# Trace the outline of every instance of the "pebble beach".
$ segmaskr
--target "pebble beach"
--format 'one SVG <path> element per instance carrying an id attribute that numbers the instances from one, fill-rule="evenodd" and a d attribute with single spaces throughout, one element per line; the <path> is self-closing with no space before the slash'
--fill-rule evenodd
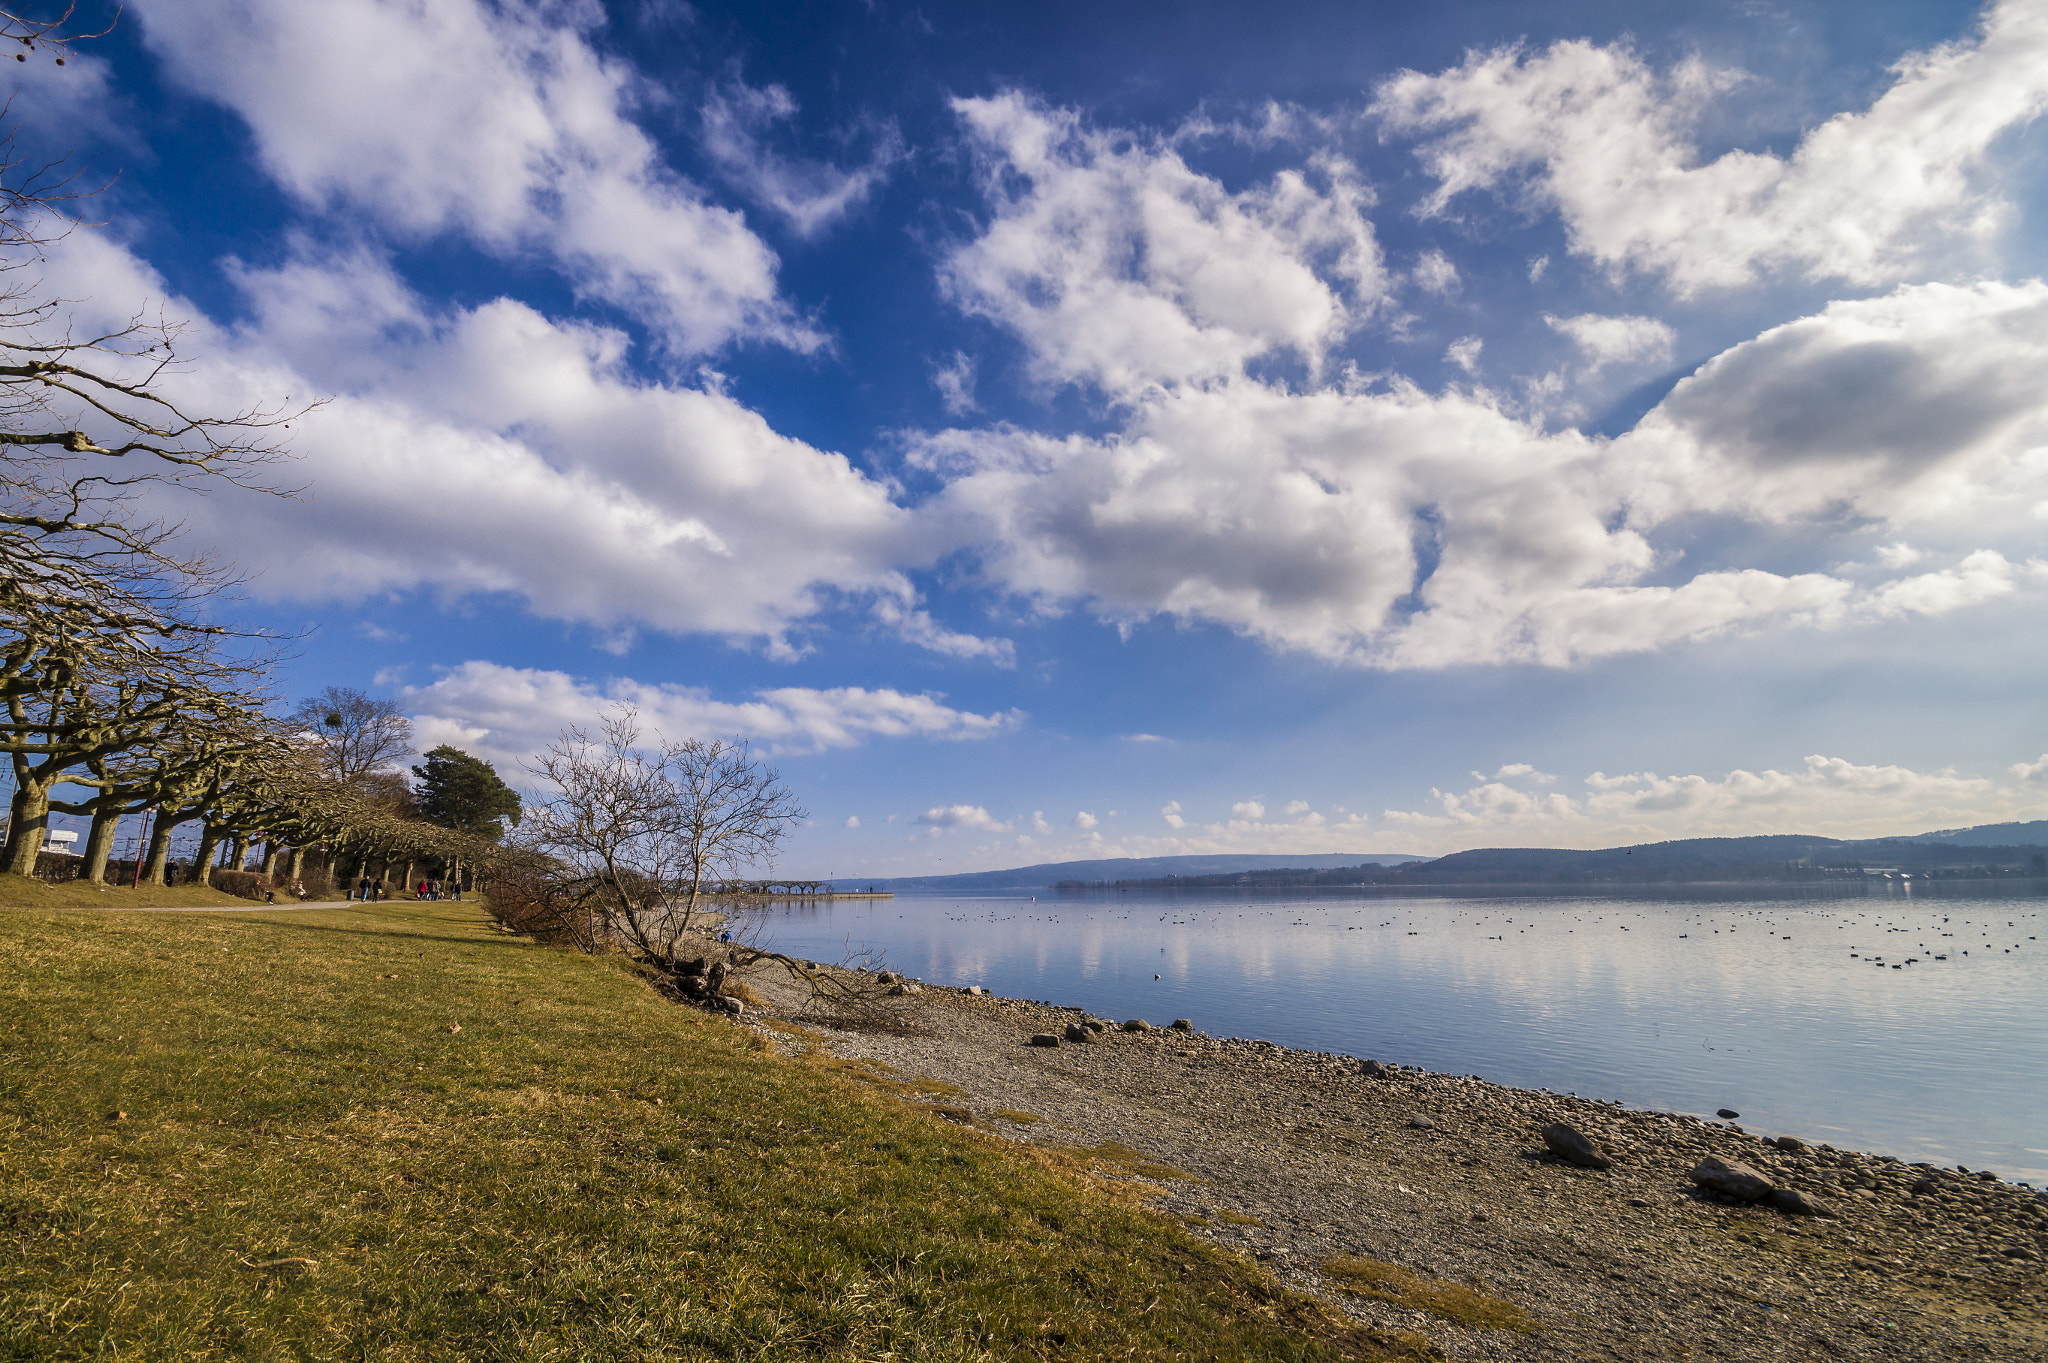
<path id="1" fill-rule="evenodd" d="M 1105 1172 L 1140 1185 L 1150 1204 L 1226 1251 L 1254 1257 L 1282 1281 L 1380 1327 L 1417 1334 L 1452 1357 L 1479 1359 L 2040 1359 L 2048 1354 L 2048 1195 L 1986 1174 L 1910 1164 L 1740 1124 L 1490 1083 L 1476 1076 L 1427 1073 L 1390 1057 L 1355 1058 L 1201 1034 L 1197 1025 L 1087 1018 L 1080 1010 L 910 982 L 887 1027 L 838 1028 L 803 1016 L 804 996 L 777 970 L 748 975 L 766 1002 L 747 1017 L 785 1045 L 812 1047 L 900 1083 L 897 1088 L 939 1115 L 1008 1140 L 1118 1153 Z M 1710 1159 L 1756 1177 L 1759 1199 L 1713 1191 L 1694 1177 Z M 1558 1157 L 1544 1131 L 1559 1124 L 1583 1136 L 1609 1168 L 1587 1168 Z M 1512 1309 L 1511 1325 L 1468 1307 L 1488 1300 Z"/>

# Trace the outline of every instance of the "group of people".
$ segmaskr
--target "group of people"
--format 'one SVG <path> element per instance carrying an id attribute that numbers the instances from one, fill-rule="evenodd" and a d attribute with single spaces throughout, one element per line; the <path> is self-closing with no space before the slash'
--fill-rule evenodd
<path id="1" fill-rule="evenodd" d="M 463 886 L 459 877 L 453 877 L 445 881 L 434 879 L 421 879 L 414 888 L 415 900 L 439 900 L 444 893 L 459 903 L 463 897 Z M 370 902 L 387 899 L 389 894 L 382 880 L 374 881 L 365 875 L 347 897 L 352 901 Z"/>

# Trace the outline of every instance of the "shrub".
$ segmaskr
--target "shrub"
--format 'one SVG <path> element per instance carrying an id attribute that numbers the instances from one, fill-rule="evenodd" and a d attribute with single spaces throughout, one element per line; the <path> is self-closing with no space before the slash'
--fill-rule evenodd
<path id="1" fill-rule="evenodd" d="M 263 902 L 267 894 L 277 888 L 272 879 L 259 873 L 244 870 L 218 869 L 211 874 L 210 883 L 214 889 L 238 897 Z"/>
<path id="2" fill-rule="evenodd" d="M 554 868 L 538 863 L 516 862 L 500 867 L 491 877 L 486 902 L 490 913 L 507 928 L 546 943 L 594 950 L 604 938 L 601 920 L 584 902 L 585 895 L 562 878 Z"/>

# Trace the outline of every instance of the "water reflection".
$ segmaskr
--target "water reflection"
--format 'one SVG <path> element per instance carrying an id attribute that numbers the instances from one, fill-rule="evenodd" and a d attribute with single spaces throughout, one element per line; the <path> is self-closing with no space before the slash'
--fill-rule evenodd
<path id="1" fill-rule="evenodd" d="M 774 906 L 763 927 L 779 950 L 829 961 L 849 947 L 880 947 L 892 965 L 926 979 L 1160 1022 L 1186 1016 L 1210 1034 L 1247 1036 L 1684 1112 L 1739 1109 L 1745 1126 L 2048 1182 L 2048 1087 L 2039 1070 L 2048 1045 L 2048 953 L 2040 942 L 2042 883 L 1929 884 L 1907 890 L 1858 886 L 1629 888 L 1626 893 L 1278 894 L 1257 896 L 1113 892 L 921 896 Z"/>

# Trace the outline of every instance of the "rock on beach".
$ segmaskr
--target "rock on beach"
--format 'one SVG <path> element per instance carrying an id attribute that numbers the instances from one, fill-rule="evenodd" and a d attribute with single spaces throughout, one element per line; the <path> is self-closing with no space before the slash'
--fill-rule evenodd
<path id="1" fill-rule="evenodd" d="M 1725 1161 L 1709 1154 L 1691 1170 L 1690 1177 L 1694 1183 L 1711 1191 L 1747 1202 L 1754 1202 L 1769 1196 L 1774 1190 L 1773 1183 L 1753 1167 L 1739 1161 Z"/>
<path id="2" fill-rule="evenodd" d="M 1541 1134 L 1548 1149 L 1560 1159 L 1580 1167 L 1598 1170 L 1610 1169 L 1613 1161 L 1578 1130 L 1563 1123 L 1554 1122 L 1544 1127 Z"/>

